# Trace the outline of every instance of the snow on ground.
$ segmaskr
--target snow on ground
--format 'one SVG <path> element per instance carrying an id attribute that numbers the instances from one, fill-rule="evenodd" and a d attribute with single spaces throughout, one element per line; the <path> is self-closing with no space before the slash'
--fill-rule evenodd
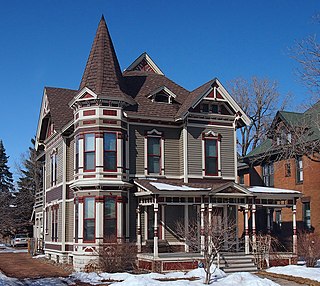
<path id="1" fill-rule="evenodd" d="M 292 276 L 306 278 L 318 281 L 320 282 L 320 268 L 314 268 L 303 266 L 291 265 L 286 266 L 272 267 L 268 269 L 267 268 L 267 272 L 270 272 L 279 274 L 290 275 Z"/>
<path id="2" fill-rule="evenodd" d="M 166 274 L 151 273 L 135 275 L 127 273 L 113 273 L 115 274 L 103 273 L 99 274 L 95 273 L 85 273 L 81 272 L 75 273 L 71 276 L 75 280 L 79 280 L 86 283 L 98 284 L 102 281 L 114 280 L 115 282 L 109 285 L 116 286 L 160 286 L 198 286 L 203 285 L 205 274 L 203 269 L 199 268 L 186 273 L 182 272 L 174 272 Z M 221 270 L 217 269 L 212 277 L 213 282 L 212 285 L 219 285 L 256 286 L 277 286 L 277 284 L 266 278 L 262 279 L 255 275 L 249 273 L 241 272 L 227 275 Z M 185 280 L 185 278 L 189 278 L 192 277 L 199 277 L 199 279 L 193 281 Z M 175 281 L 158 281 L 162 279 L 169 279 L 174 277 Z"/>

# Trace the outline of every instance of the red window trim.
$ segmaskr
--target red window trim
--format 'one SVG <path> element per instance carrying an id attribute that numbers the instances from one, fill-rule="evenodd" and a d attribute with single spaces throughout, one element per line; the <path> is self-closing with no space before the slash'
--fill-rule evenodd
<path id="1" fill-rule="evenodd" d="M 83 143 L 84 141 L 83 146 L 84 146 L 83 149 L 84 158 L 83 163 L 83 171 L 86 172 L 93 172 L 95 171 L 96 163 L 96 134 L 94 133 L 85 133 L 84 136 Z M 86 169 L 86 153 L 94 153 L 94 168 L 92 169 Z M 94 135 L 94 150 L 86 151 L 86 135 Z"/>
<path id="2" fill-rule="evenodd" d="M 119 132 L 104 132 L 103 137 L 103 161 L 105 161 L 105 156 L 106 154 L 104 153 L 111 152 L 109 153 L 115 152 L 116 164 L 115 169 L 113 170 L 106 169 L 104 164 L 103 163 L 103 168 L 105 172 L 117 172 L 118 167 L 117 169 L 118 161 L 117 163 L 118 149 L 117 143 L 118 135 L 117 137 L 118 133 Z M 104 134 L 107 134 L 105 133 L 115 134 L 116 143 L 115 147 L 115 151 L 107 150 L 104 149 L 105 144 L 104 143 L 105 137 L 104 139 Z"/>
<path id="3" fill-rule="evenodd" d="M 95 197 L 93 196 L 85 196 L 84 198 L 83 196 L 83 242 L 86 243 L 95 243 L 96 231 L 96 206 Z M 85 235 L 84 231 L 85 229 L 85 224 L 84 222 L 87 220 L 93 220 L 94 222 L 94 239 L 92 240 L 85 240 Z M 94 204 L 94 218 L 85 218 L 85 209 L 86 199 L 89 198 L 93 198 Z"/>
<path id="4" fill-rule="evenodd" d="M 106 219 L 105 216 L 105 204 L 106 198 L 114 198 L 115 200 L 115 218 L 116 222 L 115 237 L 117 239 L 118 230 L 117 219 L 118 210 L 117 206 L 118 198 L 117 196 L 113 196 L 109 195 L 111 196 L 104 196 L 103 203 L 103 239 L 105 242 L 104 225 L 106 221 L 106 220 L 110 220 L 112 219 Z"/>
<path id="5" fill-rule="evenodd" d="M 219 158 L 218 141 L 220 141 L 216 138 L 212 138 L 206 137 L 204 138 L 204 142 L 205 160 L 205 175 L 208 176 L 218 176 L 219 174 L 218 165 L 219 167 Z M 216 147 L 217 153 L 216 151 L 216 156 L 207 156 L 206 148 L 207 140 L 215 140 L 216 142 Z M 207 158 L 216 158 L 216 168 L 217 172 L 212 174 L 208 173 L 206 168 L 207 164 Z"/>
<path id="6" fill-rule="evenodd" d="M 162 173 L 162 156 L 161 142 L 162 138 L 161 136 L 153 135 L 147 135 L 147 173 L 150 174 L 158 174 L 156 173 L 150 173 L 149 168 L 149 156 L 152 157 L 159 157 L 159 175 L 163 174 Z M 149 142 L 149 138 L 158 138 L 159 140 L 159 153 L 160 155 L 149 154 L 148 151 L 149 150 L 148 146 Z"/>

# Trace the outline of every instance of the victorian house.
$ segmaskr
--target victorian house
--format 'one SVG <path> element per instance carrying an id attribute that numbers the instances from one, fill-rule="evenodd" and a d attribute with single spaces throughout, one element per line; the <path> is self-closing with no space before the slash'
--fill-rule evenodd
<path id="1" fill-rule="evenodd" d="M 48 87 L 44 88 L 37 132 L 37 149 L 42 152 L 38 159 L 44 163 L 44 188 L 35 204 L 35 236 L 43 237 L 45 256 L 60 262 L 72 262 L 76 270 L 83 269 L 87 262 L 96 257 L 97 250 L 106 238 L 112 237 L 119 243 L 133 241 L 137 243 L 139 266 L 146 269 L 164 271 L 173 269 L 175 260 L 185 268 L 194 267 L 195 254 L 180 256 L 164 256 L 159 247 L 164 241 L 170 248 L 170 252 L 188 253 L 188 247 L 175 230 L 175 222 L 180 219 L 187 228 L 190 218 L 203 218 L 205 212 L 216 213 L 215 223 L 228 226 L 228 216 L 238 221 L 237 250 L 250 253 L 249 240 L 251 235 L 255 236 L 255 213 L 257 209 L 276 204 L 280 208 L 294 208 L 299 192 L 274 191 L 273 196 L 261 189 L 251 190 L 237 184 L 236 129 L 251 123 L 248 118 L 216 77 L 190 92 L 166 77 L 161 70 L 146 53 L 141 54 L 133 63 L 122 72 L 103 16 L 97 30 L 86 66 L 78 90 Z M 204 219 L 199 219 L 199 227 L 203 228 Z M 199 231 L 199 239 L 203 240 L 203 232 Z"/>

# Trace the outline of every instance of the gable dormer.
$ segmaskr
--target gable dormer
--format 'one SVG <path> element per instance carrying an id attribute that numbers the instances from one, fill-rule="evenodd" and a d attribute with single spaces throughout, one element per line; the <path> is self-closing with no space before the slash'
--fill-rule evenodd
<path id="1" fill-rule="evenodd" d="M 170 89 L 165 86 L 161 86 L 163 87 L 160 87 L 150 94 L 148 97 L 152 102 L 156 102 L 172 104 L 174 101 L 176 97 L 176 93 L 175 95 Z"/>
<path id="2" fill-rule="evenodd" d="M 125 70 L 128 71 L 143 71 L 150 72 L 162 75 L 165 75 L 150 57 L 146 52 L 144 52 Z"/>

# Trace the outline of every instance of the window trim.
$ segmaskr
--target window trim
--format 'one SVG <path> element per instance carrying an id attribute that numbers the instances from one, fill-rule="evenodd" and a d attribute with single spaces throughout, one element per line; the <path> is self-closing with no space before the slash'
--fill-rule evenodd
<path id="1" fill-rule="evenodd" d="M 76 174 L 79 172 L 80 160 L 79 162 L 80 158 L 80 139 L 78 135 L 75 139 L 75 172 Z"/>
<path id="2" fill-rule="evenodd" d="M 152 130 L 147 132 L 146 131 L 144 143 L 145 163 L 145 175 L 148 176 L 163 176 L 165 171 L 164 166 L 165 166 L 164 157 L 164 140 L 163 133 L 158 131 L 155 129 Z M 149 157 L 148 150 L 148 138 L 159 138 L 160 147 L 159 154 L 160 152 L 159 167 L 159 173 L 150 173 L 149 170 L 149 165 L 148 161 Z"/>
<path id="3" fill-rule="evenodd" d="M 95 196 L 84 196 L 83 199 L 83 231 L 82 229 L 83 237 L 83 242 L 86 243 L 95 243 L 96 237 L 96 203 Z M 93 220 L 94 222 L 94 229 L 93 240 L 85 240 L 85 221 L 88 220 Z M 89 198 L 93 198 L 94 210 L 94 217 L 92 218 L 85 218 L 86 203 L 86 199 L 88 199 Z"/>
<path id="4" fill-rule="evenodd" d="M 94 133 L 85 133 L 83 139 L 83 171 L 86 172 L 94 172 L 96 168 L 96 134 Z M 92 169 L 86 169 L 86 153 L 93 153 L 94 155 L 94 168 Z M 89 135 L 93 135 L 94 137 L 94 150 L 86 151 L 86 136 L 88 136 Z"/>
<path id="5" fill-rule="evenodd" d="M 117 172 L 118 168 L 118 132 L 107 131 L 109 132 L 103 132 L 103 170 L 106 172 Z M 106 169 L 105 166 L 104 161 L 105 163 L 105 157 L 107 152 L 114 153 L 115 153 L 116 164 L 115 165 L 115 169 L 113 170 Z M 109 134 L 107 133 L 116 135 L 115 136 L 115 150 L 109 151 L 111 150 L 105 150 L 105 134 Z"/>
<path id="6" fill-rule="evenodd" d="M 202 134 L 202 173 L 203 177 L 211 177 L 209 178 L 216 177 L 221 177 L 221 158 L 220 160 L 221 154 L 221 149 L 220 151 L 221 143 L 221 134 L 217 133 L 216 133 L 212 130 L 207 131 L 209 132 L 203 133 Z M 216 140 L 216 142 L 217 156 L 211 158 L 217 158 L 217 173 L 213 174 L 209 174 L 206 169 L 206 157 L 207 159 L 206 150 L 206 141 L 209 140 Z"/>

